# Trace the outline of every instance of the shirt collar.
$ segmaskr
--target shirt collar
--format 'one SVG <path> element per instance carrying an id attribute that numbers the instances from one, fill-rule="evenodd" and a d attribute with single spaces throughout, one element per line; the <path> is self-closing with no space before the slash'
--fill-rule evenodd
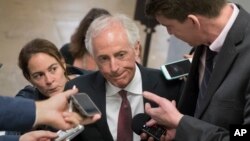
<path id="1" fill-rule="evenodd" d="M 135 70 L 135 74 L 132 80 L 124 89 L 125 90 L 133 94 L 142 94 L 142 82 L 141 73 L 138 66 L 135 64 L 136 65 Z M 122 89 L 120 88 L 115 86 L 108 81 L 107 81 L 105 85 L 106 85 L 106 91 L 107 89 L 106 94 L 107 96 L 111 96 L 116 94 Z"/>
<path id="2" fill-rule="evenodd" d="M 221 49 L 223 45 L 227 35 L 232 26 L 236 19 L 239 13 L 239 9 L 238 8 L 234 3 L 230 3 L 233 8 L 233 12 L 229 20 L 226 25 L 223 29 L 221 33 L 219 35 L 215 40 L 209 47 L 212 51 L 219 52 Z"/>

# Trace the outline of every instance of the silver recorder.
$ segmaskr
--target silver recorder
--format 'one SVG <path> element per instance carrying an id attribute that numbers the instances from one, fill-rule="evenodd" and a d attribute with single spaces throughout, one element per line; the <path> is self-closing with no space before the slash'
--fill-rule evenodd
<path id="1" fill-rule="evenodd" d="M 79 134 L 84 130 L 84 126 L 80 125 L 76 126 L 76 127 L 65 131 L 61 130 L 60 130 L 57 132 L 58 136 L 54 141 L 68 141 L 72 139 Z"/>

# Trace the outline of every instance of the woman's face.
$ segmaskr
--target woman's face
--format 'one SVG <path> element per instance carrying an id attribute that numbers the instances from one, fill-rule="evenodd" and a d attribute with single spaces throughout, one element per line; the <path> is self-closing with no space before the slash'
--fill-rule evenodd
<path id="1" fill-rule="evenodd" d="M 47 54 L 43 53 L 36 53 L 38 54 L 33 54 L 28 63 L 28 68 L 30 75 L 30 79 L 29 81 L 44 95 L 48 97 L 50 97 L 64 90 L 65 83 L 67 82 L 67 78 L 65 76 L 65 72 L 64 70 L 57 60 L 53 57 Z"/>

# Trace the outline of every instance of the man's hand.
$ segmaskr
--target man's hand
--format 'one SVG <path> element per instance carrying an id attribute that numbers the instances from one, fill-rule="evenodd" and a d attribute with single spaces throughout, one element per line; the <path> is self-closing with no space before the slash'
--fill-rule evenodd
<path id="1" fill-rule="evenodd" d="M 176 128 L 178 125 L 180 121 L 183 116 L 177 109 L 176 107 L 176 103 L 177 102 L 173 101 L 172 102 L 164 98 L 158 96 L 152 93 L 148 92 L 144 92 L 143 95 L 145 98 L 158 104 L 158 107 L 153 108 L 149 103 L 146 103 L 145 106 L 145 111 L 152 119 L 147 122 L 146 125 L 149 126 L 149 127 L 154 125 L 157 124 L 161 125 L 167 128 L 166 134 L 161 136 L 161 141 L 172 141 L 175 137 L 176 132 Z M 142 140 L 153 141 L 154 141 L 153 137 L 149 137 L 146 133 L 142 133 L 140 136 Z"/>
<path id="2" fill-rule="evenodd" d="M 173 141 L 175 137 L 176 133 L 176 129 L 169 129 L 168 131 L 167 129 L 166 135 L 162 136 L 161 135 L 160 141 Z"/>
<path id="3" fill-rule="evenodd" d="M 101 114 L 97 114 L 92 117 L 83 117 L 78 114 L 79 113 L 73 112 L 69 112 L 69 103 L 68 103 L 70 96 L 77 93 L 79 89 L 74 89 L 68 90 L 62 93 L 56 95 L 46 100 L 40 102 L 36 102 L 36 121 L 34 125 L 38 125 L 43 124 L 52 126 L 55 128 L 65 130 L 72 128 L 79 124 L 85 125 L 88 124 L 96 122 L 97 120 L 101 118 Z"/>
<path id="4" fill-rule="evenodd" d="M 95 114 L 94 116 L 90 117 L 83 117 L 79 114 L 74 112 L 64 112 L 63 114 L 65 121 L 69 122 L 70 123 L 74 124 L 74 126 L 79 125 L 77 124 L 85 125 L 90 124 L 95 122 L 101 118 L 101 114 Z"/>
<path id="5" fill-rule="evenodd" d="M 41 131 L 33 131 L 26 133 L 21 136 L 20 135 L 19 141 L 51 141 L 57 137 L 57 134 L 53 132 L 40 130 Z"/>
<path id="6" fill-rule="evenodd" d="M 69 103 L 68 105 L 68 100 L 70 97 L 70 95 L 76 94 L 78 91 L 78 89 L 71 89 L 56 95 L 52 97 L 47 100 L 36 102 L 36 121 L 34 125 L 38 125 L 43 124 L 52 126 L 55 128 L 64 130 L 69 129 L 75 126 L 76 125 L 71 122 L 67 122 L 64 118 L 63 113 L 67 111 L 68 111 Z"/>
<path id="7" fill-rule="evenodd" d="M 157 122 L 157 124 L 165 126 L 168 129 L 172 129 L 177 127 L 180 121 L 183 116 L 177 109 L 176 106 L 175 101 L 172 101 L 172 102 L 164 98 L 158 96 L 152 93 L 148 92 L 144 92 L 143 95 L 145 98 L 156 103 L 160 107 L 156 107 L 154 108 L 148 103 L 145 104 L 145 110 L 148 115 L 151 116 L 152 120 L 148 121 L 146 124 L 147 126 L 151 126 Z M 153 121 L 154 120 L 156 121 Z"/>

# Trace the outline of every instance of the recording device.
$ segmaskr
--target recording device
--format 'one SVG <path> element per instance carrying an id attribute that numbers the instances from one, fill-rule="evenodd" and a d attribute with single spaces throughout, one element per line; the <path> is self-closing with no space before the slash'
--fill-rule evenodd
<path id="1" fill-rule="evenodd" d="M 181 60 L 169 63 L 169 64 L 162 65 L 161 68 L 162 71 L 167 80 L 170 80 L 180 78 L 184 76 L 187 76 L 189 72 L 191 65 L 191 61 L 188 59 L 185 59 Z"/>
<path id="2" fill-rule="evenodd" d="M 150 120 L 151 118 L 147 114 L 141 113 L 136 115 L 135 115 L 132 121 L 132 129 L 135 133 L 139 135 L 144 132 L 145 133 L 146 133 L 150 136 L 154 138 L 154 140 L 160 141 L 160 137 L 165 134 L 166 130 L 167 129 L 162 126 L 158 125 L 157 124 L 149 127 L 150 126 L 146 126 L 146 122 Z"/>
<path id="3" fill-rule="evenodd" d="M 71 96 L 71 99 L 73 104 L 74 110 L 79 113 L 83 116 L 91 117 L 92 116 L 99 113 L 100 114 L 101 114 L 100 110 L 98 108 L 88 95 L 85 93 L 78 93 L 76 94 Z"/>
<path id="4" fill-rule="evenodd" d="M 91 99 L 86 93 L 78 93 L 76 94 L 71 96 L 70 103 L 70 111 L 72 110 L 71 107 L 72 108 L 77 112 L 83 116 L 87 116 L 88 117 L 92 116 L 97 113 L 100 113 L 99 109 L 97 107 Z M 84 126 L 80 125 L 79 125 L 74 128 L 65 131 L 61 130 L 60 130 L 57 132 L 58 136 L 54 141 L 62 141 L 66 140 L 67 141 L 72 139 L 79 134 L 84 130 Z"/>
<path id="5" fill-rule="evenodd" d="M 57 132 L 58 136 L 54 141 L 65 141 L 63 140 L 67 141 L 72 139 L 79 134 L 84 130 L 84 126 L 80 125 L 76 126 L 76 127 L 65 131 L 61 130 L 60 130 Z"/>

